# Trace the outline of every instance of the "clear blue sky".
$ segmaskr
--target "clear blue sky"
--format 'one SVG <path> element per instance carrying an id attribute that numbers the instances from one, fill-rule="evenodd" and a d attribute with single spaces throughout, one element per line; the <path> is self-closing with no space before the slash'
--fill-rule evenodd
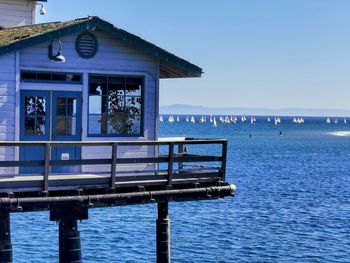
<path id="1" fill-rule="evenodd" d="M 91 15 L 96 15 L 169 51 L 198 65 L 204 69 L 205 73 L 200 79 L 173 79 L 161 81 L 160 105 L 168 105 L 178 103 L 219 107 L 250 107 L 283 108 L 287 107 L 308 108 L 329 108 L 350 109 L 350 1 L 344 0 L 233 0 L 101 0 L 49 0 L 45 5 L 47 12 L 46 16 L 38 16 L 38 22 L 66 20 Z"/>

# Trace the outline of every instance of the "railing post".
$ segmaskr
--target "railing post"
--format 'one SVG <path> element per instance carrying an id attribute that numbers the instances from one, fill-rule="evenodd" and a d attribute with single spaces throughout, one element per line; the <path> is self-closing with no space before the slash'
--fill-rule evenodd
<path id="1" fill-rule="evenodd" d="M 175 143 L 171 142 L 169 144 L 169 153 L 168 170 L 168 176 L 167 180 L 168 178 L 167 186 L 171 186 L 172 184 L 173 165 L 174 151 L 174 144 Z"/>
<path id="2" fill-rule="evenodd" d="M 225 181 L 226 171 L 227 154 L 227 141 L 225 141 L 227 140 L 223 141 L 222 146 L 222 150 L 221 167 L 221 173 L 222 181 Z"/>
<path id="3" fill-rule="evenodd" d="M 183 158 L 184 148 L 184 147 L 183 143 L 179 143 L 178 146 L 178 153 L 181 157 L 182 158 Z M 183 169 L 183 162 L 178 162 L 178 169 L 181 170 Z"/>
<path id="4" fill-rule="evenodd" d="M 116 176 L 116 172 L 117 156 L 117 143 L 113 143 L 112 146 L 112 156 L 111 173 L 111 189 L 114 190 L 115 188 Z"/>
<path id="5" fill-rule="evenodd" d="M 49 184 L 49 176 L 50 166 L 49 162 L 50 162 L 51 151 L 51 147 L 50 143 L 46 143 L 45 146 L 45 152 L 44 169 L 44 179 L 43 188 L 43 192 L 47 193 L 48 192 Z"/>

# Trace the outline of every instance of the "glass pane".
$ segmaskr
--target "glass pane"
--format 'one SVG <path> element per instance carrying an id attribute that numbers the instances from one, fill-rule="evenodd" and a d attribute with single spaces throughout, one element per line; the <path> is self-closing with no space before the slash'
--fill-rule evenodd
<path id="1" fill-rule="evenodd" d="M 140 134 L 141 132 L 141 117 L 139 116 L 133 116 L 131 117 L 130 118 L 131 134 Z"/>
<path id="2" fill-rule="evenodd" d="M 76 82 L 81 82 L 81 79 L 82 75 L 80 74 L 73 74 L 72 77 L 71 81 Z"/>
<path id="3" fill-rule="evenodd" d="M 74 98 L 62 98 L 58 97 L 56 102 L 57 104 L 56 125 L 56 134 L 58 135 L 65 136 L 76 135 L 76 99 Z"/>
<path id="4" fill-rule="evenodd" d="M 49 73 L 37 73 L 37 80 L 51 80 L 51 74 Z"/>
<path id="5" fill-rule="evenodd" d="M 35 109 L 35 103 L 36 97 L 32 96 L 25 96 L 25 115 L 35 115 L 36 110 Z"/>
<path id="6" fill-rule="evenodd" d="M 45 116 L 46 114 L 46 105 L 45 101 L 46 101 L 45 97 L 36 97 L 35 109 L 36 115 Z"/>
<path id="7" fill-rule="evenodd" d="M 141 90 L 143 81 L 142 78 L 128 78 L 126 81 L 126 95 L 130 95 L 141 96 Z"/>
<path id="8" fill-rule="evenodd" d="M 67 116 L 66 121 L 66 126 L 67 124 L 66 129 L 67 129 L 66 131 L 67 135 L 76 135 L 76 117 L 74 116 Z"/>
<path id="9" fill-rule="evenodd" d="M 107 91 L 107 79 L 106 77 L 96 76 L 92 76 L 94 77 L 90 77 L 89 86 L 89 94 L 92 95 L 106 95 Z"/>
<path id="10" fill-rule="evenodd" d="M 66 81 L 66 74 L 54 73 L 52 75 L 52 80 L 55 81 Z"/>
<path id="11" fill-rule="evenodd" d="M 25 135 L 35 135 L 35 120 L 34 116 L 30 116 L 32 117 L 25 117 Z"/>
<path id="12" fill-rule="evenodd" d="M 116 96 L 118 97 L 109 97 L 108 100 L 108 114 L 111 115 L 112 115 L 117 112 L 124 111 L 124 97 L 120 96 Z"/>
<path id="13" fill-rule="evenodd" d="M 66 129 L 67 135 L 76 135 L 76 99 L 72 98 L 68 98 L 67 101 L 67 108 Z"/>
<path id="14" fill-rule="evenodd" d="M 88 130 L 89 134 L 95 134 L 93 135 L 101 134 L 101 115 L 97 114 L 89 114 L 89 125 Z"/>
<path id="15" fill-rule="evenodd" d="M 35 127 L 35 131 L 36 129 L 35 135 L 45 135 L 45 128 L 46 124 L 45 117 L 37 117 L 36 120 Z"/>
<path id="16" fill-rule="evenodd" d="M 58 115 L 60 116 L 56 116 L 56 135 L 60 135 L 62 136 L 66 135 L 66 116 L 64 115 Z"/>
<path id="17" fill-rule="evenodd" d="M 100 96 L 89 96 L 89 114 L 101 114 L 102 112 L 102 97 Z"/>
<path id="18" fill-rule="evenodd" d="M 125 79 L 120 77 L 110 77 L 108 83 L 108 95 L 111 96 L 124 95 Z"/>
<path id="19" fill-rule="evenodd" d="M 124 112 L 118 112 L 120 113 L 116 113 L 108 118 L 108 134 L 128 134 L 130 129 L 128 123 L 127 124 L 127 119 Z"/>
<path id="20" fill-rule="evenodd" d="M 35 72 L 21 72 L 21 76 L 22 80 L 35 80 L 37 77 Z"/>
<path id="21" fill-rule="evenodd" d="M 68 114 L 71 116 L 75 116 L 76 114 L 76 99 L 70 98 L 67 99 L 67 105 L 68 103 L 67 108 Z"/>
<path id="22" fill-rule="evenodd" d="M 131 115 L 140 115 L 141 113 L 141 97 L 126 97 L 126 104 L 125 111 L 129 113 Z"/>

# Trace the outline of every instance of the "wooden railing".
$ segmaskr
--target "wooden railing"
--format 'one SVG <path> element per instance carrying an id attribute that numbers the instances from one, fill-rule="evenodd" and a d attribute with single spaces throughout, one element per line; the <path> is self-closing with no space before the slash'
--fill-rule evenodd
<path id="1" fill-rule="evenodd" d="M 35 146 L 44 147 L 45 153 L 42 160 L 24 160 L 4 161 L 0 160 L 0 167 L 11 167 L 15 168 L 28 167 L 43 167 L 43 173 L 37 175 L 41 177 L 42 187 L 42 191 L 46 192 L 50 190 L 51 182 L 50 176 L 52 166 L 70 166 L 110 165 L 109 178 L 109 188 L 114 189 L 118 187 L 118 183 L 132 181 L 136 185 L 151 181 L 160 183 L 170 187 L 175 183 L 177 184 L 191 180 L 192 182 L 199 181 L 204 178 L 210 178 L 217 181 L 225 181 L 227 146 L 227 140 L 221 139 L 192 139 L 189 138 L 181 140 L 172 140 L 146 141 L 82 142 L 10 142 L 4 141 L 0 142 L 0 147 L 14 147 L 18 149 L 22 147 Z M 82 147 L 101 146 L 107 146 L 111 147 L 111 158 L 107 158 L 63 160 L 52 159 L 51 153 L 52 147 L 66 147 L 68 146 Z M 132 146 L 142 146 L 153 147 L 155 153 L 151 156 L 131 158 L 122 158 L 118 157 L 118 150 L 122 147 L 129 147 Z M 127 176 L 119 175 L 118 168 L 120 164 L 127 165 L 146 164 L 150 164 L 154 165 L 154 169 L 147 175 L 139 175 L 135 172 L 129 171 Z M 203 146 L 213 145 L 218 148 L 218 154 L 198 153 L 192 151 L 187 148 L 197 147 L 201 147 L 201 152 L 205 152 Z M 24 176 L 20 174 L 14 174 L 13 176 L 18 178 Z M 163 164 L 167 165 L 167 169 L 160 168 Z M 0 190 L 2 177 L 0 173 Z M 69 177 L 67 174 L 67 181 Z"/>

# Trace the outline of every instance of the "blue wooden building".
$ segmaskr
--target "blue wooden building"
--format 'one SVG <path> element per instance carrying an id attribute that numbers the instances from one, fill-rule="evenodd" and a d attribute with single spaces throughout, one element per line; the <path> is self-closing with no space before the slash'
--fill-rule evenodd
<path id="1" fill-rule="evenodd" d="M 87 208 L 94 207 L 136 203 L 159 202 L 160 225 L 167 225 L 167 207 L 169 199 L 178 201 L 217 198 L 232 194 L 235 188 L 225 182 L 227 140 L 185 139 L 158 139 L 159 97 L 159 80 L 163 78 L 182 78 L 201 77 L 201 68 L 173 54 L 98 17 L 87 17 L 69 21 L 35 24 L 35 8 L 46 1 L 14 0 L 0 0 L 0 193 L 2 197 L 0 210 L 4 223 L 8 218 L 8 212 L 50 210 L 52 220 L 59 221 L 63 232 L 67 224 L 76 230 L 76 219 L 87 219 Z M 190 153 L 183 150 L 186 145 L 198 145 L 202 148 L 209 145 L 221 147 L 217 156 Z M 62 248 L 60 252 L 60 262 L 77 262 L 79 257 Z M 169 258 L 169 246 L 158 248 L 160 258 Z M 0 247 L 0 263 L 3 254 L 12 257 L 11 252 L 7 255 Z M 0 243 L 9 241 L 0 235 Z"/>

